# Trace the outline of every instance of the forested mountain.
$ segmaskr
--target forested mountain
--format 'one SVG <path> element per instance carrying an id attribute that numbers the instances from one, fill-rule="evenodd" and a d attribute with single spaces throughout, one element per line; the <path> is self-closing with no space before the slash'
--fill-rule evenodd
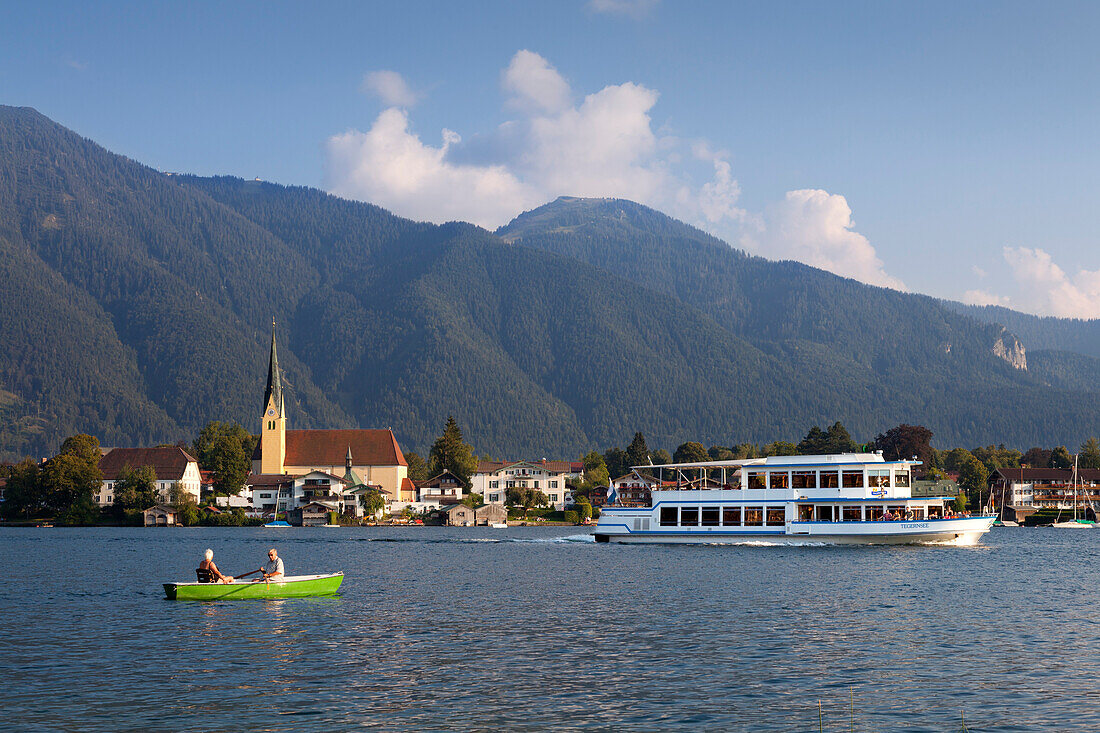
<path id="1" fill-rule="evenodd" d="M 1028 346 L 1029 350 L 1044 350 L 1070 352 L 1100 358 L 1100 320 L 1090 320 L 1035 316 L 998 306 L 973 306 L 945 300 L 946 307 L 982 322 L 1001 324 L 1021 338 Z"/>
<path id="2" fill-rule="evenodd" d="M 292 427 L 393 427 L 405 448 L 424 451 L 452 413 L 478 450 L 502 457 L 573 457 L 644 431 L 656 448 L 691 440 L 718 443 L 798 438 L 811 425 L 842 421 L 864 440 L 900 422 L 927 424 L 939 443 L 1075 444 L 1100 430 L 1100 398 L 1084 386 L 1091 364 L 1059 364 L 1045 381 L 993 354 L 998 338 L 1011 354 L 1015 337 L 927 298 L 869 287 L 803 266 L 755 259 L 655 211 L 626 202 L 563 199 L 520 217 L 497 235 L 467 224 L 430 225 L 401 219 L 373 205 L 341 200 L 316 190 L 234 179 L 167 175 L 107 151 L 28 109 L 0 108 L 0 457 L 49 454 L 69 433 L 91 431 L 106 445 L 145 445 L 191 438 L 207 420 L 235 420 L 255 430 L 264 383 L 271 318 L 277 319 Z"/>
<path id="3" fill-rule="evenodd" d="M 933 298 L 873 287 L 794 262 L 775 262 L 749 256 L 704 233 L 653 210 L 626 200 L 562 198 L 516 218 L 496 233 L 508 241 L 577 258 L 674 297 L 707 313 L 719 325 L 793 367 L 799 376 L 795 388 L 830 389 L 855 399 L 829 401 L 830 413 L 814 419 L 840 419 L 860 436 L 877 430 L 876 423 L 916 422 L 929 425 L 946 444 L 1000 441 L 1022 445 L 1045 438 L 1073 442 L 1096 426 L 1095 396 L 1076 403 L 1075 393 L 1083 389 L 1082 369 L 1097 371 L 1088 362 L 1068 364 L 1048 354 L 1037 354 L 1038 375 L 1023 367 L 1019 339 L 999 323 L 976 320 Z"/>

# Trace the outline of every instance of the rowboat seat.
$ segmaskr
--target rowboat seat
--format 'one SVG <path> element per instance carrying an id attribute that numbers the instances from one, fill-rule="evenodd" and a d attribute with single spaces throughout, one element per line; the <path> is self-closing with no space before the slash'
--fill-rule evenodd
<path id="1" fill-rule="evenodd" d="M 197 582 L 202 583 L 212 583 L 216 582 L 216 579 L 212 572 L 204 568 L 196 568 Z"/>

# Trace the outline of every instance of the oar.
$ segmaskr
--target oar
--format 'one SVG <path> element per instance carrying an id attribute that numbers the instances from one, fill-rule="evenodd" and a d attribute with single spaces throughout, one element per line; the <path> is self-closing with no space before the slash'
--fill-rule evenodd
<path id="1" fill-rule="evenodd" d="M 236 576 L 233 577 L 236 579 L 246 577 L 250 575 L 253 575 L 262 571 L 259 569 L 253 571 Z"/>

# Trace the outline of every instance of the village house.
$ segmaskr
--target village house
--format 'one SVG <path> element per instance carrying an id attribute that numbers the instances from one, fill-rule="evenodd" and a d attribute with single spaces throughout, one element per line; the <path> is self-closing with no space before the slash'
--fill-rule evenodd
<path id="1" fill-rule="evenodd" d="M 1088 510 L 1093 503 L 1100 507 L 1100 469 L 1080 469 L 1075 473 L 1073 469 L 1039 468 L 998 468 L 988 478 L 994 510 L 1006 518 L 1016 521 L 1042 508 L 1065 509 L 1072 510 L 1075 503 Z"/>
<path id="2" fill-rule="evenodd" d="M 407 463 L 391 429 L 332 429 L 288 430 L 281 374 L 278 364 L 275 334 L 273 330 L 267 382 L 263 403 L 260 437 L 252 457 L 252 473 L 247 482 L 251 490 L 254 511 L 262 513 L 273 509 L 278 495 L 277 487 L 289 484 L 292 491 L 306 490 L 305 480 L 324 481 L 319 472 L 344 483 L 340 491 L 359 487 L 379 487 L 393 509 L 417 500 L 417 488 L 407 476 Z M 302 496 L 293 492 L 294 508 L 303 507 Z M 347 511 L 351 503 L 345 501 L 342 511 Z"/>
<path id="3" fill-rule="evenodd" d="M 93 498 L 100 507 L 113 506 L 115 485 L 124 469 L 134 470 L 146 466 L 151 467 L 155 473 L 159 500 L 165 503 L 169 501 L 172 487 L 177 484 L 198 503 L 201 496 L 201 477 L 197 460 L 182 448 L 175 446 L 151 448 L 115 448 L 110 450 L 100 459 L 99 466 L 103 479 L 100 489 Z"/>
<path id="4" fill-rule="evenodd" d="M 471 477 L 471 492 L 480 494 L 485 502 L 504 504 L 508 488 L 523 488 L 544 492 L 554 510 L 561 510 L 574 501 L 566 482 L 570 479 L 579 479 L 583 471 L 582 463 L 566 461 L 549 461 L 544 459 L 540 461 L 481 461 L 476 472 Z"/>
<path id="5" fill-rule="evenodd" d="M 418 492 L 417 501 L 421 508 L 428 509 L 436 509 L 449 505 L 459 503 L 466 496 L 461 479 L 449 471 L 445 471 L 433 477 L 422 481 L 415 482 Z"/>

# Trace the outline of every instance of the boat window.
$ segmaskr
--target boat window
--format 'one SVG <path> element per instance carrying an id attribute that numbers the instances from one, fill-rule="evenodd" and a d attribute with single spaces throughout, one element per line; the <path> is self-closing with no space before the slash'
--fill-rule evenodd
<path id="1" fill-rule="evenodd" d="M 862 488 L 864 485 L 863 471 L 842 471 L 842 486 L 845 488 Z"/>
<path id="2" fill-rule="evenodd" d="M 744 524 L 747 526 L 762 526 L 763 522 L 763 511 L 762 507 L 757 506 L 755 507 L 744 507 Z"/>
<path id="3" fill-rule="evenodd" d="M 890 469 L 869 469 L 867 472 L 869 485 L 873 488 L 882 487 L 888 487 L 890 480 Z"/>
<path id="4" fill-rule="evenodd" d="M 901 505 L 892 505 L 887 508 L 889 512 L 896 517 L 900 516 L 904 516 L 906 510 L 905 506 Z"/>
<path id="5" fill-rule="evenodd" d="M 894 473 L 894 486 L 899 487 L 910 487 L 910 471 L 898 471 Z"/>
<path id="6" fill-rule="evenodd" d="M 883 510 L 881 505 L 876 504 L 867 506 L 867 521 L 882 521 Z"/>
<path id="7" fill-rule="evenodd" d="M 741 526 L 741 507 L 725 507 L 723 510 L 723 526 Z"/>
<path id="8" fill-rule="evenodd" d="M 922 507 L 912 507 L 912 511 L 914 512 L 914 519 L 919 520 L 924 520 L 926 512 L 925 511 L 925 507 L 921 506 Z"/>
<path id="9" fill-rule="evenodd" d="M 933 505 L 928 507 L 928 518 L 933 519 L 942 518 L 942 506 L 937 506 Z"/>
<path id="10" fill-rule="evenodd" d="M 697 507 L 681 507 L 680 526 L 698 526 L 698 515 L 699 511 Z"/>
<path id="11" fill-rule="evenodd" d="M 862 521 L 862 506 L 844 506 L 842 515 L 843 521 Z"/>
<path id="12" fill-rule="evenodd" d="M 704 507 L 701 512 L 701 526 L 719 526 L 719 507 Z"/>
<path id="13" fill-rule="evenodd" d="M 662 507 L 660 514 L 660 522 L 661 526 L 676 526 L 678 523 L 678 509 L 675 507 Z"/>
<path id="14" fill-rule="evenodd" d="M 839 488 L 840 484 L 838 471 L 821 471 L 820 476 L 820 488 Z"/>
<path id="15" fill-rule="evenodd" d="M 833 509 L 832 505 L 816 505 L 816 521 L 829 522 L 833 521 Z"/>
<path id="16" fill-rule="evenodd" d="M 769 474 L 770 484 L 770 488 L 777 489 L 785 489 L 789 487 L 789 473 L 785 471 L 783 472 L 773 472 Z"/>
<path id="17" fill-rule="evenodd" d="M 785 523 L 785 509 L 782 507 L 766 507 L 766 522 L 767 526 L 783 526 Z"/>
<path id="18" fill-rule="evenodd" d="M 798 517 L 799 521 L 813 521 L 813 505 L 802 504 L 798 506 Z"/>
<path id="19" fill-rule="evenodd" d="M 807 489 L 816 488 L 816 471 L 792 471 L 791 487 L 795 489 Z"/>
<path id="20" fill-rule="evenodd" d="M 757 472 L 750 472 L 748 476 L 748 489 L 765 489 L 764 474 Z"/>

